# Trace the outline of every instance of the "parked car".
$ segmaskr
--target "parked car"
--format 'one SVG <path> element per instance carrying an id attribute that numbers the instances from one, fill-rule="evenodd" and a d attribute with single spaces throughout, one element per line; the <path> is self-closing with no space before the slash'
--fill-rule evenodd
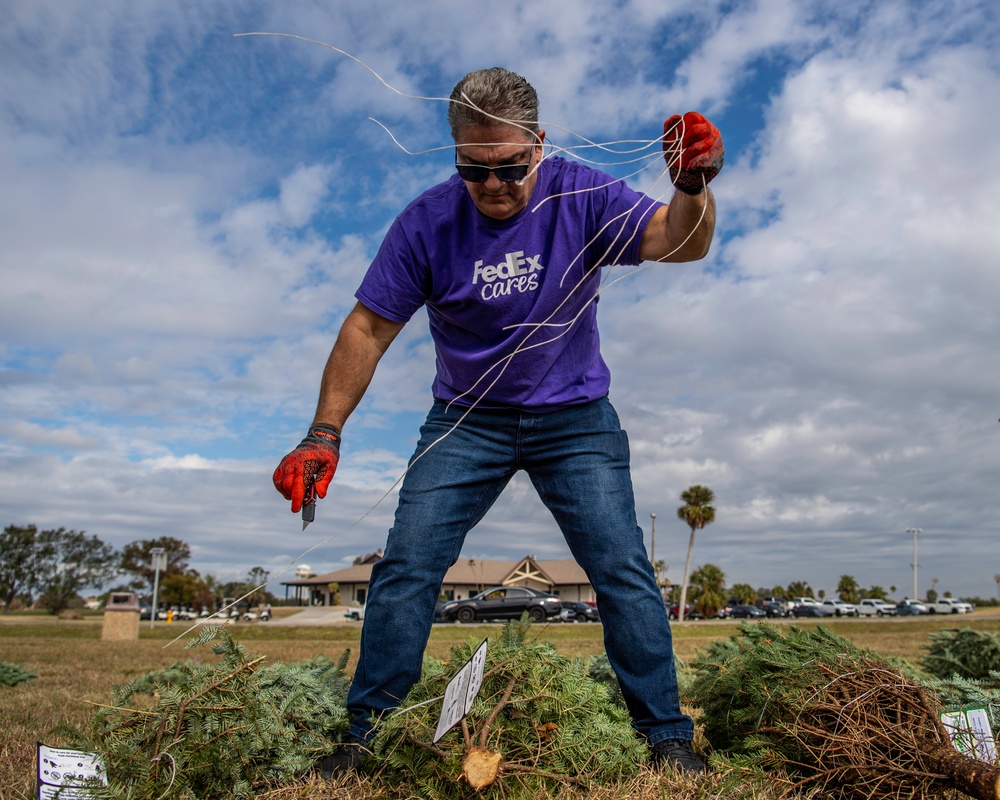
<path id="1" fill-rule="evenodd" d="M 821 604 L 822 607 L 828 610 L 828 616 L 860 616 L 857 607 L 853 604 L 837 599 L 825 599 Z"/>
<path id="2" fill-rule="evenodd" d="M 828 616 L 818 603 L 814 604 L 796 604 L 791 611 L 792 616 L 797 618 L 804 617 L 823 617 Z"/>
<path id="3" fill-rule="evenodd" d="M 526 611 L 534 622 L 560 615 L 562 606 L 558 597 L 532 588 L 519 586 L 493 587 L 465 600 L 450 601 L 440 608 L 442 621 L 457 621 L 466 623 L 478 620 L 519 618 Z"/>
<path id="4" fill-rule="evenodd" d="M 820 601 L 811 597 L 798 597 L 793 599 L 793 608 L 799 605 L 820 606 Z"/>
<path id="5" fill-rule="evenodd" d="M 764 612 L 767 617 L 783 618 L 789 616 L 790 612 L 783 602 L 768 601 L 764 600 L 758 607 Z"/>
<path id="6" fill-rule="evenodd" d="M 561 600 L 562 609 L 560 617 L 563 621 L 572 622 L 600 621 L 600 615 L 596 607 L 583 602 Z"/>
<path id="7" fill-rule="evenodd" d="M 762 605 L 772 603 L 782 607 L 786 612 L 786 616 L 794 605 L 794 601 L 772 596 L 762 598 L 761 603 Z"/>
<path id="8" fill-rule="evenodd" d="M 685 604 L 684 620 L 699 620 L 704 618 L 702 614 L 696 610 L 692 604 Z M 668 606 L 668 616 L 670 620 L 677 620 L 680 607 L 680 603 L 673 603 Z"/>
<path id="9" fill-rule="evenodd" d="M 441 622 L 445 621 L 443 610 L 446 606 L 449 606 L 456 601 L 450 599 L 441 599 L 443 600 L 438 600 L 435 606 L 434 617 L 434 622 Z"/>
<path id="10" fill-rule="evenodd" d="M 896 615 L 896 605 L 885 600 L 874 598 L 864 598 L 857 604 L 857 608 L 859 615 L 870 616 L 875 616 Z"/>
<path id="11" fill-rule="evenodd" d="M 728 619 L 731 615 L 732 609 L 732 605 L 726 605 L 719 609 L 716 613 L 716 618 L 723 619 Z"/>
<path id="12" fill-rule="evenodd" d="M 928 613 L 927 607 L 921 601 L 913 600 L 903 600 L 898 603 L 896 607 L 897 616 L 920 615 Z"/>
<path id="13" fill-rule="evenodd" d="M 731 610 L 730 616 L 735 619 L 753 619 L 766 618 L 767 614 L 763 609 L 752 605 L 742 604 L 734 606 Z"/>
<path id="14" fill-rule="evenodd" d="M 953 598 L 943 597 L 938 599 L 935 603 L 928 604 L 928 611 L 932 614 L 951 614 L 970 613 L 974 610 L 970 603 Z"/>

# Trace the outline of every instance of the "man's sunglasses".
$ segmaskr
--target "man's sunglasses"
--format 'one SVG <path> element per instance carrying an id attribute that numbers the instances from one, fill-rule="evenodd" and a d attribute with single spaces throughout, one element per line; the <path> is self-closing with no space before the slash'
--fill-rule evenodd
<path id="1" fill-rule="evenodd" d="M 502 182 L 509 183 L 522 181 L 528 176 L 531 166 L 530 162 L 528 163 L 490 167 L 479 165 L 456 163 L 456 168 L 462 180 L 474 183 L 483 183 L 487 181 L 491 172 Z"/>

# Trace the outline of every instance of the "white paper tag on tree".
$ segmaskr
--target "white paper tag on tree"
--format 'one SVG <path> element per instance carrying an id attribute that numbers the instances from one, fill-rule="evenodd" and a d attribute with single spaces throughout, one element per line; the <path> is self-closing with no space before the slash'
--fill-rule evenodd
<path id="1" fill-rule="evenodd" d="M 971 708 L 956 711 L 942 712 L 940 718 L 948 732 L 953 745 L 959 752 L 986 762 L 995 762 L 997 758 L 997 747 L 986 708 Z"/>
<path id="2" fill-rule="evenodd" d="M 435 744 L 468 713 L 482 685 L 487 651 L 487 641 L 485 638 L 470 659 L 449 682 L 446 688 L 442 710 L 433 740 Z"/>
<path id="3" fill-rule="evenodd" d="M 968 722 L 969 730 L 976 756 L 979 760 L 991 763 L 995 763 L 997 759 L 997 751 L 996 742 L 990 724 L 989 716 L 985 708 L 966 709 L 966 717 Z"/>
<path id="4" fill-rule="evenodd" d="M 88 800 L 93 796 L 86 782 L 95 780 L 106 786 L 107 782 L 104 766 L 98 754 L 94 753 L 63 748 L 53 748 L 38 742 L 37 761 L 38 795 L 39 800 L 48 800 L 57 796 L 61 800 Z"/>

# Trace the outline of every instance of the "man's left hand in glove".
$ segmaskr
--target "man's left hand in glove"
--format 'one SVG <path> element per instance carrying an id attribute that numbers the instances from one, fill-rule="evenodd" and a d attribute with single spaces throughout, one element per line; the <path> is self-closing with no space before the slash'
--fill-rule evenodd
<path id="1" fill-rule="evenodd" d="M 663 151 L 672 182 L 677 190 L 690 195 L 699 195 L 721 169 L 724 162 L 724 147 L 721 134 L 717 127 L 696 111 L 682 115 L 674 115 L 664 122 Z"/>

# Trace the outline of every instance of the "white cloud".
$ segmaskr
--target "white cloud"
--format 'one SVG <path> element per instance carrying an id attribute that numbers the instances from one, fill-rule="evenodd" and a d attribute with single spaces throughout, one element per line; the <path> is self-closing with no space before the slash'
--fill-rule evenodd
<path id="1" fill-rule="evenodd" d="M 328 191 L 327 184 L 331 175 L 331 168 L 324 165 L 314 165 L 307 167 L 302 167 L 282 180 L 279 200 L 281 208 L 292 226 L 300 227 L 306 224 L 317 211 Z"/>
<path id="2" fill-rule="evenodd" d="M 102 444 L 99 438 L 85 433 L 74 427 L 50 428 L 28 422 L 20 421 L 6 422 L 0 424 L 0 430 L 13 443 L 17 443 L 20 447 L 55 448 L 67 451 L 79 451 L 94 450 Z"/>

